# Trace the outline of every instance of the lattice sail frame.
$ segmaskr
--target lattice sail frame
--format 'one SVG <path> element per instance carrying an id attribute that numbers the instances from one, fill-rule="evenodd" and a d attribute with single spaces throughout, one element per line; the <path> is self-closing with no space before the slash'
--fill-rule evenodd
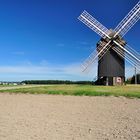
<path id="1" fill-rule="evenodd" d="M 108 32 L 108 29 L 104 26 L 92 16 L 86 11 L 84 10 L 82 14 L 78 17 L 78 19 L 91 29 L 103 38 L 106 37 L 110 38 L 108 34 L 109 30 Z"/>
<path id="2" fill-rule="evenodd" d="M 118 25 L 114 30 L 116 32 L 115 36 L 119 34 L 120 35 L 123 37 L 133 26 L 140 18 L 140 0 L 134 7 L 125 17 Z"/>

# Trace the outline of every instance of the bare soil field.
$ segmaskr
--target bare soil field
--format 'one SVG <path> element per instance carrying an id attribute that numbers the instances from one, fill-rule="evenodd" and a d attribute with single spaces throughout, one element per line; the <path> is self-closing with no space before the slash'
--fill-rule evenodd
<path id="1" fill-rule="evenodd" d="M 128 99 L 124 97 L 91 97 L 79 96 L 45 95 L 17 94 L 0 93 L 0 140 L 140 140 L 140 99 Z"/>

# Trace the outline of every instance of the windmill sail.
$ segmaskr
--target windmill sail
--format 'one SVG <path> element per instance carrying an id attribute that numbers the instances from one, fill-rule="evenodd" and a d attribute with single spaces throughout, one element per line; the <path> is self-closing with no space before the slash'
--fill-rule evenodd
<path id="1" fill-rule="evenodd" d="M 108 35 L 108 31 L 109 32 L 107 28 L 105 27 L 98 21 L 93 17 L 86 11 L 85 11 L 77 18 L 91 29 L 98 34 L 103 38 L 107 37 L 110 38 Z"/>
<path id="2" fill-rule="evenodd" d="M 116 32 L 115 36 L 120 35 L 123 37 L 134 25 L 140 18 L 140 0 L 136 5 L 125 17 L 119 24 L 115 29 L 114 31 Z"/>
<path id="3" fill-rule="evenodd" d="M 117 47 L 113 47 L 114 51 L 116 51 L 120 56 L 124 58 L 132 65 L 140 70 L 140 56 L 139 58 L 140 54 L 133 49 L 133 50 L 132 52 L 132 49 L 131 49 L 127 47 L 124 48 L 123 46 L 118 43 L 119 42 L 114 41 L 114 43 L 118 46 L 119 46 L 119 48 Z"/>
<path id="4" fill-rule="evenodd" d="M 111 41 L 107 42 L 109 43 L 103 44 L 102 43 L 103 47 L 102 45 L 101 48 L 96 51 L 96 50 L 92 53 L 91 54 L 83 63 L 82 66 L 83 70 L 82 68 L 83 73 L 85 71 L 97 60 L 99 61 L 105 54 L 110 48 L 112 46 L 109 46 L 109 45 Z"/>

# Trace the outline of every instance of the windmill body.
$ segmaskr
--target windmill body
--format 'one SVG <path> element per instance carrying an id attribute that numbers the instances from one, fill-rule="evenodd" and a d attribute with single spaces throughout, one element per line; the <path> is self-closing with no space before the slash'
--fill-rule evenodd
<path id="1" fill-rule="evenodd" d="M 88 70 L 91 66 L 97 59 L 98 63 L 98 79 L 96 83 L 100 84 L 109 85 L 123 85 L 123 84 L 125 80 L 125 61 L 129 62 L 130 64 L 139 70 L 140 70 L 140 54 L 132 48 L 127 44 L 123 37 L 135 24 L 140 18 L 140 0 L 134 7 L 125 17 L 118 25 L 114 30 L 109 30 L 98 21 L 86 11 L 85 11 L 77 18 L 92 30 L 101 36 L 101 40 L 97 43 L 96 50 L 84 61 L 82 65 L 83 67 L 83 72 Z"/>
<path id="2" fill-rule="evenodd" d="M 98 59 L 98 79 L 96 83 L 98 84 L 105 85 L 123 85 L 125 80 L 125 59 L 123 58 L 117 53 L 112 49 L 117 47 L 117 46 L 113 41 L 110 43 L 111 47 L 110 48 L 104 55 L 101 59 Z M 99 52 L 102 47 L 102 44 L 108 42 L 108 38 L 104 39 L 105 38 L 101 38 L 101 39 L 97 44 L 97 52 Z M 118 36 L 114 39 L 117 41 L 124 47 L 125 47 L 126 43 L 120 36 Z M 110 30 L 110 32 L 109 36 L 113 37 L 115 33 L 114 34 L 112 30 Z M 98 56 L 99 58 L 101 57 L 99 56 Z"/>

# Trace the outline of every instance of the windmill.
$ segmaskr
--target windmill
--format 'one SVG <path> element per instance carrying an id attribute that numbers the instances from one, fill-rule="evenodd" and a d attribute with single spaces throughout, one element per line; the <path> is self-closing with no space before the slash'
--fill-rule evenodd
<path id="1" fill-rule="evenodd" d="M 102 36 L 100 40 L 97 44 L 96 50 L 84 61 L 82 65 L 83 69 L 83 72 L 89 69 L 91 66 L 97 59 L 98 63 L 98 78 L 97 82 L 100 84 L 109 85 L 121 85 L 124 83 L 125 79 L 125 60 L 127 61 L 133 66 L 140 70 L 140 54 L 127 44 L 125 40 L 123 38 L 126 34 L 134 25 L 140 18 L 140 0 L 134 7 L 125 17 L 118 25 L 114 30 L 111 29 L 109 30 L 93 17 L 86 11 L 82 11 L 84 12 L 77 18 L 82 22 L 99 35 Z"/>

